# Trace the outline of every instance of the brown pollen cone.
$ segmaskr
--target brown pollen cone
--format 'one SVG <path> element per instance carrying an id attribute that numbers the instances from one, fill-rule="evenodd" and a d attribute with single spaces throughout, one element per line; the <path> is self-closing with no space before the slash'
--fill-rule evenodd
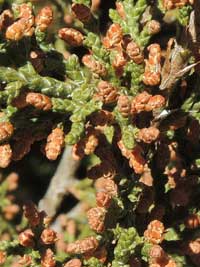
<path id="1" fill-rule="evenodd" d="M 171 9 L 180 8 L 188 4 L 193 4 L 194 0 L 162 0 L 162 3 L 165 9 L 169 10 Z"/>
<path id="2" fill-rule="evenodd" d="M 184 223 L 186 227 L 186 228 L 191 229 L 195 229 L 199 227 L 200 225 L 200 216 L 197 214 L 191 214 L 185 219 Z"/>
<path id="3" fill-rule="evenodd" d="M 2 142 L 8 140 L 10 138 L 14 131 L 14 129 L 13 125 L 9 122 L 1 122 L 0 125 L 0 142 Z"/>
<path id="4" fill-rule="evenodd" d="M 19 211 L 20 209 L 18 205 L 16 204 L 8 204 L 10 205 L 6 205 L 5 208 L 4 206 L 2 210 L 5 218 L 9 221 L 9 220 L 13 220 L 13 219 Z"/>
<path id="5" fill-rule="evenodd" d="M 4 264 L 5 262 L 7 257 L 6 252 L 2 251 L 0 251 L 0 265 Z"/>
<path id="6" fill-rule="evenodd" d="M 53 20 L 53 11 L 51 7 L 50 6 L 46 6 L 40 10 L 35 19 L 35 23 L 37 28 L 41 31 L 46 31 L 46 30 L 52 22 Z"/>
<path id="7" fill-rule="evenodd" d="M 34 226 L 32 227 L 39 225 L 41 218 L 40 214 L 37 209 L 35 205 L 33 204 L 35 203 L 29 202 L 23 206 L 24 214 L 24 215 L 28 220 L 31 226 Z"/>
<path id="8" fill-rule="evenodd" d="M 143 111 L 145 111 L 146 106 L 150 99 L 151 99 L 152 95 L 151 95 L 147 92 L 145 91 L 137 95 L 132 99 L 131 108 L 131 113 L 134 114 L 139 113 Z"/>
<path id="9" fill-rule="evenodd" d="M 104 178 L 100 178 L 95 181 L 95 187 L 98 192 L 104 192 L 112 197 L 116 197 L 118 194 L 118 188 L 116 183 L 111 179 Z"/>
<path id="10" fill-rule="evenodd" d="M 152 143 L 152 142 L 157 140 L 159 136 L 160 132 L 157 128 L 153 127 L 148 127 L 150 128 L 144 128 L 139 130 L 139 132 L 137 136 L 137 138 L 145 143 Z"/>
<path id="11" fill-rule="evenodd" d="M 35 93 L 32 92 L 28 93 L 27 92 L 26 98 L 26 102 L 31 105 L 35 107 L 37 109 L 47 111 L 51 109 L 52 107 L 51 99 L 47 96 L 39 93 Z"/>
<path id="12" fill-rule="evenodd" d="M 107 49 L 112 48 L 119 44 L 121 42 L 123 35 L 122 29 L 120 25 L 116 23 L 115 23 L 111 24 L 111 25 L 107 31 L 106 36 L 103 40 L 103 44 Z"/>
<path id="13" fill-rule="evenodd" d="M 89 54 L 87 54 L 82 57 L 82 63 L 93 72 L 102 77 L 105 77 L 107 75 L 107 71 L 103 64 L 100 62 L 95 60 L 93 56 Z"/>
<path id="14" fill-rule="evenodd" d="M 66 253 L 73 254 L 83 254 L 95 251 L 97 248 L 99 244 L 98 240 L 94 237 L 92 236 L 81 240 L 78 240 L 73 243 L 69 243 L 66 248 Z"/>
<path id="15" fill-rule="evenodd" d="M 29 255 L 24 255 L 21 257 L 20 258 L 18 261 L 18 264 L 22 266 L 29 266 L 33 263 L 32 260 L 31 256 Z"/>
<path id="16" fill-rule="evenodd" d="M 150 242 L 154 244 L 158 244 L 162 242 L 164 237 L 163 234 L 165 229 L 163 223 L 157 220 L 154 220 L 149 223 L 149 224 L 146 231 L 144 233 L 144 237 Z"/>
<path id="17" fill-rule="evenodd" d="M 118 97 L 118 93 L 117 88 L 113 86 L 113 85 L 106 81 L 101 81 L 98 83 L 97 90 L 98 90 L 96 95 L 94 96 L 97 98 L 103 102 L 103 103 L 107 104 L 111 103 L 116 102 Z"/>
<path id="18" fill-rule="evenodd" d="M 10 146 L 10 144 L 4 144 L 0 145 L 0 167 L 2 168 L 6 168 L 10 163 L 12 159 L 12 150 Z"/>
<path id="19" fill-rule="evenodd" d="M 25 4 L 20 5 L 19 8 L 19 20 L 18 20 L 9 26 L 6 30 L 5 35 L 6 39 L 8 39 L 14 41 L 18 41 L 24 37 L 27 36 L 32 36 L 34 32 L 34 27 L 33 29 L 34 23 L 34 17 L 32 13 L 32 9 L 29 5 L 24 3 Z"/>
<path id="20" fill-rule="evenodd" d="M 107 192 L 99 191 L 101 192 L 97 192 L 96 195 L 96 200 L 97 206 L 107 208 L 109 208 L 112 199 L 110 194 L 106 193 Z"/>
<path id="21" fill-rule="evenodd" d="M 6 178 L 6 180 L 8 191 L 12 191 L 16 189 L 17 189 L 18 186 L 19 176 L 17 173 L 13 172 L 9 174 Z"/>
<path id="22" fill-rule="evenodd" d="M 62 40 L 66 41 L 69 45 L 74 46 L 81 46 L 83 43 L 84 38 L 83 34 L 79 31 L 72 28 L 63 28 L 59 30 L 58 35 Z"/>
<path id="23" fill-rule="evenodd" d="M 20 233 L 18 238 L 19 240 L 20 245 L 24 246 L 25 247 L 34 247 L 35 243 L 34 238 L 34 234 L 31 229 L 28 229 Z"/>
<path id="24" fill-rule="evenodd" d="M 126 17 L 126 15 L 123 4 L 123 3 L 119 1 L 117 2 L 116 2 L 115 6 L 116 4 L 116 9 L 121 18 L 125 19 Z"/>
<path id="25" fill-rule="evenodd" d="M 87 213 L 88 222 L 90 226 L 90 228 L 98 233 L 100 233 L 104 231 L 105 227 L 104 222 L 105 224 L 106 209 L 102 207 L 93 207 L 95 208 L 91 208 Z"/>
<path id="26" fill-rule="evenodd" d="M 86 135 L 83 139 L 81 139 L 78 143 L 74 145 L 72 151 L 72 155 L 75 160 L 79 160 L 83 158 L 85 155 L 89 155 L 93 153 L 98 145 L 98 131 L 91 129 Z"/>
<path id="27" fill-rule="evenodd" d="M 149 20 L 151 21 L 147 22 L 146 26 L 148 30 L 149 34 L 153 35 L 159 33 L 161 29 L 161 26 L 159 22 L 155 20 Z"/>
<path id="28" fill-rule="evenodd" d="M 126 47 L 126 52 L 127 54 L 130 58 L 131 59 L 137 64 L 140 64 L 144 62 L 144 57 L 143 53 L 138 45 L 133 41 L 132 41 L 128 43 Z"/>
<path id="29" fill-rule="evenodd" d="M 147 111 L 151 111 L 158 108 L 162 108 L 165 104 L 166 103 L 165 98 L 161 95 L 155 95 L 151 97 L 148 102 L 146 106 L 145 105 L 145 110 Z"/>
<path id="30" fill-rule="evenodd" d="M 63 267 L 81 267 L 82 265 L 82 263 L 80 259 L 74 259 L 76 258 L 72 259 L 66 263 L 65 263 Z"/>
<path id="31" fill-rule="evenodd" d="M 118 98 L 117 106 L 118 106 L 119 111 L 122 115 L 122 116 L 126 118 L 127 117 L 129 116 L 130 112 L 131 106 L 128 96 L 124 95 L 120 95 Z"/>
<path id="32" fill-rule="evenodd" d="M 87 6 L 83 4 L 73 3 L 72 5 L 72 9 L 73 13 L 77 19 L 78 19 L 82 22 L 85 23 L 89 21 L 92 17 L 91 10 L 90 12 L 90 8 L 87 7 Z"/>
<path id="33" fill-rule="evenodd" d="M 41 234 L 40 239 L 42 243 L 48 245 L 53 244 L 55 243 L 57 239 L 57 235 L 55 231 L 51 229 L 47 228 L 48 229 L 44 229 Z"/>
<path id="34" fill-rule="evenodd" d="M 56 160 L 57 158 L 60 154 L 64 145 L 64 134 L 63 130 L 59 128 L 55 128 L 52 132 L 48 137 L 47 139 L 47 143 L 45 147 L 45 149 L 46 157 L 50 160 Z"/>
<path id="35" fill-rule="evenodd" d="M 41 267 L 54 267 L 56 266 L 56 262 L 54 256 L 54 254 L 52 250 L 48 248 L 44 253 L 42 256 L 41 261 Z"/>

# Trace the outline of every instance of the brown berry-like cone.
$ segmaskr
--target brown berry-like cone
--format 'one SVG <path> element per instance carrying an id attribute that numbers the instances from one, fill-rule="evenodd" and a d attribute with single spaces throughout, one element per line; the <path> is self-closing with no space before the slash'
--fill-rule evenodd
<path id="1" fill-rule="evenodd" d="M 46 30 L 52 22 L 53 20 L 53 11 L 51 7 L 50 6 L 46 6 L 40 10 L 35 19 L 35 23 L 37 28 L 41 31 L 46 31 Z"/>
<path id="2" fill-rule="evenodd" d="M 106 76 L 107 75 L 107 71 L 103 64 L 98 61 L 96 61 L 92 55 L 88 54 L 87 54 L 83 56 L 82 59 L 83 64 L 93 72 L 102 77 Z"/>
<path id="3" fill-rule="evenodd" d="M 124 95 L 120 95 L 118 98 L 117 104 L 119 111 L 122 115 L 122 116 L 126 118 L 127 117 L 129 116 L 131 108 L 131 104 L 129 100 L 128 96 Z"/>
<path id="4" fill-rule="evenodd" d="M 165 228 L 164 227 L 163 223 L 157 220 L 155 220 L 151 222 L 150 223 L 147 228 L 147 229 L 144 233 L 145 240 L 146 239 L 150 242 L 154 244 L 158 244 L 162 242 L 164 237 L 163 235 L 164 233 Z"/>
<path id="5" fill-rule="evenodd" d="M 81 46 L 83 43 L 84 38 L 83 34 L 79 31 L 72 28 L 63 28 L 59 30 L 58 34 L 59 38 L 60 38 L 68 43 L 69 45 L 74 46 Z"/>
<path id="6" fill-rule="evenodd" d="M 72 259 L 66 263 L 65 263 L 63 267 L 82 267 L 82 263 L 80 259 L 74 259 L 76 258 Z"/>
<path id="7" fill-rule="evenodd" d="M 98 233 L 102 233 L 104 231 L 105 227 L 105 223 L 106 209 L 102 207 L 97 207 L 95 208 L 91 208 L 87 213 L 88 222 L 90 226 L 90 228 Z"/>
<path id="8" fill-rule="evenodd" d="M 137 138 L 145 143 L 149 143 L 148 144 L 153 142 L 154 141 L 158 139 L 160 132 L 157 128 L 153 127 L 148 127 L 150 128 L 144 128 L 139 130 L 137 137 Z"/>
<path id="9" fill-rule="evenodd" d="M 54 254 L 52 250 L 48 248 L 44 253 L 42 256 L 41 261 L 41 267 L 54 267 L 56 266 L 56 262 L 54 256 Z"/>
<path id="10" fill-rule="evenodd" d="M 88 237 L 81 240 L 78 240 L 73 243 L 69 243 L 66 248 L 66 253 L 73 254 L 83 254 L 93 252 L 96 250 L 99 244 L 98 240 L 95 237 L 91 236 L 92 237 Z"/>
<path id="11" fill-rule="evenodd" d="M 47 111 L 51 109 L 52 107 L 51 99 L 47 96 L 39 93 L 35 93 L 32 92 L 28 93 L 27 92 L 26 98 L 26 102 L 31 105 L 35 107 L 37 109 Z"/>
<path id="12" fill-rule="evenodd" d="M 40 237 L 41 243 L 48 245 L 53 244 L 55 243 L 57 239 L 57 235 L 55 231 L 51 229 L 48 228 L 43 230 L 41 235 Z"/>
<path id="13" fill-rule="evenodd" d="M 47 143 L 45 147 L 45 149 L 46 157 L 50 160 L 56 160 L 57 158 L 60 154 L 64 145 L 64 134 L 63 130 L 59 128 L 55 128 L 50 135 L 49 135 L 47 139 Z"/>
<path id="14" fill-rule="evenodd" d="M 29 247 L 33 248 L 35 244 L 34 238 L 34 234 L 31 229 L 28 229 L 20 233 L 18 237 L 20 245 L 24 246 L 25 247 Z"/>
<path id="15" fill-rule="evenodd" d="M 14 132 L 14 128 L 12 124 L 9 122 L 1 122 L 0 125 L 0 142 L 3 142 L 9 139 L 13 133 Z"/>
<path id="16" fill-rule="evenodd" d="M 126 52 L 127 54 L 130 58 L 131 59 L 137 64 L 142 64 L 140 63 L 144 62 L 144 56 L 139 46 L 133 41 L 129 42 L 126 48 Z"/>
<path id="17" fill-rule="evenodd" d="M 10 144 L 3 144 L 1 145 L 0 146 L 0 168 L 5 168 L 10 164 L 12 157 L 12 150 L 10 146 Z"/>
<path id="18" fill-rule="evenodd" d="M 112 103 L 117 101 L 118 97 L 118 93 L 117 88 L 113 86 L 113 85 L 106 81 L 100 81 L 97 87 L 98 91 L 96 95 L 96 97 L 100 99 L 103 103 L 107 104 Z"/>
<path id="19" fill-rule="evenodd" d="M 89 22 L 89 20 L 90 20 L 92 16 L 90 8 L 89 9 L 86 5 L 82 4 L 74 3 L 72 5 L 72 9 L 73 13 L 77 19 L 78 19 L 82 22 L 85 23 Z"/>

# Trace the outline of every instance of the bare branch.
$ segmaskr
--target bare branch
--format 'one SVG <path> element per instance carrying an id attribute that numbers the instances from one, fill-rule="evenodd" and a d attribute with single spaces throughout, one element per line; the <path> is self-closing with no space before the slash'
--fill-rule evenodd
<path id="1" fill-rule="evenodd" d="M 71 155 L 71 147 L 67 146 L 64 151 L 62 157 L 55 173 L 51 180 L 50 184 L 43 198 L 40 200 L 39 204 L 39 208 L 40 210 L 44 210 L 49 216 L 53 217 L 55 214 L 57 209 L 60 205 L 62 201 L 64 196 L 65 196 L 69 193 L 68 189 L 77 182 L 76 178 L 75 177 L 75 173 L 79 165 L 79 162 L 74 160 Z"/>

